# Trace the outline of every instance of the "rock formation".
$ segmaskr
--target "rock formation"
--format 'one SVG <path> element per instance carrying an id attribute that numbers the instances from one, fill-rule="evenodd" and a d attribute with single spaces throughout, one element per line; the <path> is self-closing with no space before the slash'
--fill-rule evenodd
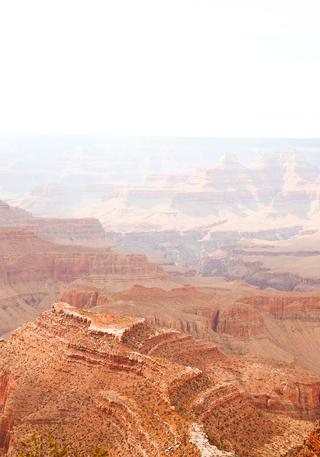
<path id="1" fill-rule="evenodd" d="M 10 226 L 18 225 L 24 223 L 25 221 L 33 218 L 32 214 L 18 207 L 11 206 L 4 202 L 0 200 L 0 225 L 5 226 L 7 225 Z"/>
<path id="2" fill-rule="evenodd" d="M 297 235 L 301 230 L 318 230 L 320 217 L 319 190 L 320 175 L 318 168 L 308 163 L 303 154 L 292 149 L 288 148 L 280 152 L 266 153 L 254 164 L 248 167 L 243 166 L 233 153 L 225 153 L 218 164 L 208 167 L 198 167 L 193 172 L 183 173 L 150 175 L 137 185 L 129 182 L 101 183 L 100 192 L 104 185 L 105 193 L 86 200 L 84 189 L 59 189 L 60 184 L 39 187 L 22 199 L 16 201 L 18 205 L 39 215 L 46 216 L 51 203 L 56 215 L 67 217 L 94 217 L 100 220 L 108 236 L 118 243 L 136 249 L 163 250 L 177 265 L 190 268 L 194 262 L 213 252 L 221 246 L 233 244 L 242 237 L 272 240 L 287 239 Z M 79 192 L 79 199 L 68 206 L 69 196 Z"/>
<path id="3" fill-rule="evenodd" d="M 0 342 L 0 452 L 12 455 L 18 450 L 20 441 L 28 439 L 32 433 L 46 434 L 49 428 L 57 438 L 82 453 L 88 453 L 96 444 L 109 450 L 115 457 L 171 455 L 177 457 L 227 455 L 249 456 L 274 455 L 269 451 L 285 450 L 307 437 L 312 428 L 312 424 L 259 411 L 244 392 L 229 382 L 222 382 L 212 374 L 215 364 L 227 360 L 215 347 L 191 340 L 188 336 L 150 326 L 142 319 L 115 316 L 108 314 L 95 314 L 60 302 L 32 322 L 16 330 L 10 338 Z M 191 361 L 197 361 L 202 367 L 186 365 Z"/>
<path id="4" fill-rule="evenodd" d="M 113 241 L 106 237 L 101 224 L 97 219 L 93 218 L 67 219 L 57 219 L 33 218 L 33 219 L 23 223 L 20 227 L 33 231 L 38 237 L 58 244 L 71 245 L 81 245 L 95 248 L 108 247 L 115 245 Z"/>
<path id="5" fill-rule="evenodd" d="M 30 213 L 18 207 L 13 207 L 0 200 L 0 226 L 16 226 L 31 230 L 38 236 L 43 239 L 54 242 L 58 244 L 75 245 L 82 245 L 92 247 L 109 247 L 116 244 L 106 237 L 101 224 L 97 219 L 93 218 L 69 219 L 56 219 L 36 218 Z"/>
<path id="6" fill-rule="evenodd" d="M 0 227 L 0 336 L 12 330 L 22 323 L 35 318 L 37 314 L 45 310 L 58 294 L 62 285 L 81 280 L 104 287 L 113 292 L 124 290 L 135 284 L 143 284 L 149 287 L 159 286 L 168 290 L 174 286 L 162 268 L 155 264 L 148 263 L 146 256 L 138 254 L 132 255 L 121 255 L 110 252 L 110 248 L 91 248 L 80 246 L 68 246 L 58 245 L 39 238 L 31 231 L 15 227 Z"/>
<path id="7" fill-rule="evenodd" d="M 71 285 L 62 289 L 61 299 L 75 306 L 119 314 L 145 318 L 149 323 L 187 333 L 198 339 L 216 344 L 225 354 L 241 356 L 254 355 L 276 359 L 280 362 L 293 363 L 320 376 L 320 353 L 319 340 L 320 316 L 320 292 L 280 292 L 270 289 L 262 291 L 239 280 L 232 282 L 208 287 L 183 286 L 167 292 L 157 288 L 145 288 L 141 286 L 135 286 L 121 293 L 111 294 L 99 289 L 80 285 Z"/>
<path id="8" fill-rule="evenodd" d="M 286 454 L 286 457 L 318 457 L 320 454 L 320 421 L 316 421 L 314 429 L 311 432 L 307 439 L 303 441 L 303 444 L 295 447 Z"/>
<path id="9" fill-rule="evenodd" d="M 243 240 L 232 246 L 221 246 L 219 250 L 201 259 L 196 266 L 197 273 L 202 276 L 223 276 L 228 280 L 234 280 L 239 276 L 248 283 L 264 288 L 270 287 L 280 290 L 288 291 L 292 290 L 305 291 L 319 290 L 320 286 L 320 231 L 312 234 L 303 234 L 289 240 L 281 241 Z"/>

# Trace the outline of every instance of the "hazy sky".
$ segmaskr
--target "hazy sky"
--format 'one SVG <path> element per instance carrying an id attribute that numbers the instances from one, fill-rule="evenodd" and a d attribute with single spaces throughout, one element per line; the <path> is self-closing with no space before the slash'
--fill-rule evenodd
<path id="1" fill-rule="evenodd" d="M 320 137 L 320 0 L 314 0 L 120 0 L 61 0 L 1 0 L 0 8 L 0 133 L 65 133 L 233 137 Z"/>

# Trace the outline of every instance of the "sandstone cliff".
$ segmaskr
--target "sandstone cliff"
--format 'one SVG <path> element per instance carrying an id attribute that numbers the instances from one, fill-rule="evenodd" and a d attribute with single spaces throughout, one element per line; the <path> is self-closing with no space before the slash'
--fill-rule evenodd
<path id="1" fill-rule="evenodd" d="M 115 457 L 154 456 L 196 457 L 219 454 L 217 446 L 221 449 L 220 455 L 259 456 L 272 449 L 287 449 L 309 433 L 313 425 L 281 416 L 275 417 L 256 409 L 243 392 L 228 382 L 221 382 L 209 372 L 211 366 L 225 358 L 215 347 L 194 341 L 182 334 L 160 330 L 139 319 L 92 313 L 58 302 L 33 322 L 20 327 L 9 339 L 0 342 L 0 452 L 8 452 L 11 456 L 18 450 L 21 439 L 27 439 L 33 431 L 45 435 L 49 429 L 62 440 L 81 453 L 87 453 L 96 444 L 109 449 Z M 196 367 L 186 366 L 192 359 L 203 365 L 203 371 Z"/>
<path id="2" fill-rule="evenodd" d="M 33 232 L 19 228 L 0 227 L 0 286 L 1 290 L 0 307 L 0 335 L 5 334 L 26 321 L 35 318 L 37 314 L 45 309 L 58 293 L 62 285 L 76 281 L 84 280 L 89 283 L 98 285 L 112 292 L 124 290 L 135 284 L 143 284 L 148 287 L 156 285 L 168 290 L 174 286 L 162 268 L 155 264 L 148 263 L 146 256 L 137 254 L 124 256 L 110 252 L 109 248 L 96 249 L 80 246 L 68 246 L 58 245 L 38 238 Z"/>
<path id="3" fill-rule="evenodd" d="M 286 457 L 318 457 L 320 454 L 320 422 L 317 421 L 314 428 L 309 435 L 307 439 L 302 442 L 300 446 L 295 447 L 286 454 Z"/>
<path id="4" fill-rule="evenodd" d="M 61 298 L 74 306 L 80 306 L 85 308 L 94 307 L 97 311 L 101 305 L 106 312 L 146 318 L 150 323 L 188 333 L 195 338 L 210 342 L 218 346 L 225 353 L 238 356 L 253 355 L 268 357 L 288 363 L 294 363 L 320 376 L 319 336 L 320 326 L 320 292 L 278 292 L 272 289 L 262 291 L 258 288 L 250 286 L 241 280 L 208 287 L 200 287 L 184 286 L 167 292 L 156 288 L 147 289 L 137 285 L 128 290 L 117 294 L 104 293 L 105 291 L 83 285 L 64 287 L 61 292 Z"/>
<path id="5" fill-rule="evenodd" d="M 54 242 L 58 244 L 75 245 L 82 245 L 90 247 L 109 247 L 115 245 L 113 241 L 106 237 L 102 226 L 98 219 L 92 218 L 66 219 L 61 219 L 35 218 L 32 214 L 18 207 L 11 206 L 0 200 L 0 226 L 16 226 L 33 231 L 38 236 L 43 239 Z"/>
<path id="6" fill-rule="evenodd" d="M 32 230 L 38 237 L 58 244 L 71 245 L 80 245 L 97 248 L 102 247 L 109 247 L 115 245 L 113 241 L 106 237 L 101 224 L 97 219 L 93 218 L 67 219 L 55 219 L 35 218 L 20 225 L 26 229 Z"/>

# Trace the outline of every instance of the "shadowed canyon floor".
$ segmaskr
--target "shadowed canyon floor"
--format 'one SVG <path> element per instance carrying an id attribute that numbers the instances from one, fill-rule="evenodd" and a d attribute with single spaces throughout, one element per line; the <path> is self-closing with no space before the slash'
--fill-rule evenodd
<path id="1" fill-rule="evenodd" d="M 144 319 L 114 316 L 110 314 L 96 314 L 58 302 L 31 323 L 20 328 L 9 338 L 0 342 L 0 450 L 13 456 L 22 439 L 27 439 L 33 431 L 43 435 L 50 429 L 57 437 L 83 453 L 90 451 L 95 444 L 108 448 L 115 457 L 148 456 L 189 456 L 200 457 L 220 455 L 259 456 L 281 455 L 307 438 L 312 428 L 312 423 L 260 411 L 255 407 L 247 391 L 221 379 L 215 373 L 230 359 L 213 346 L 193 340 L 188 336 L 172 330 L 162 330 L 146 323 Z M 239 361 L 252 367 L 257 362 Z M 279 365 L 278 372 L 289 369 Z M 320 379 L 313 377 L 314 386 Z M 306 374 L 310 384 L 312 376 Z"/>
<path id="2" fill-rule="evenodd" d="M 239 276 L 251 284 L 264 288 L 271 287 L 280 290 L 288 291 L 292 290 L 303 291 L 320 290 L 320 231 L 310 235 L 301 235 L 289 240 L 277 241 L 243 240 L 232 246 L 222 246 L 212 254 L 204 257 L 196 264 L 195 268 L 200 276 L 223 276 L 229 281 L 235 279 Z"/>

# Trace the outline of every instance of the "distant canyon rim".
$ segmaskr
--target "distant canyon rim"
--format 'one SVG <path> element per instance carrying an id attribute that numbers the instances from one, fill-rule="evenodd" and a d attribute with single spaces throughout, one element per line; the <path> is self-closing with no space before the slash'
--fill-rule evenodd
<path id="1" fill-rule="evenodd" d="M 56 218 L 95 218 L 99 220 L 107 236 L 114 244 L 113 251 L 120 253 L 145 253 L 151 261 L 161 264 L 171 276 L 219 276 L 233 281 L 238 275 L 251 284 L 258 285 L 262 288 L 271 287 L 281 290 L 318 290 L 320 266 L 318 232 L 320 220 L 320 173 L 318 168 L 308 162 L 303 153 L 288 147 L 280 152 L 266 152 L 251 166 L 243 166 L 234 153 L 225 153 L 217 164 L 207 167 L 198 167 L 193 172 L 175 173 L 161 173 L 147 176 L 139 183 L 124 180 L 116 182 L 89 182 L 85 184 L 73 183 L 73 178 L 54 183 L 40 184 L 20 198 L 7 199 L 10 203 L 39 217 Z M 80 153 L 74 173 L 78 176 L 80 171 L 85 181 L 86 171 L 81 164 L 85 161 Z M 36 227 L 44 232 L 44 223 L 32 222 L 29 228 Z M 298 252 L 295 246 L 298 239 L 302 249 Z M 260 252 L 253 250 L 252 241 Z M 251 246 L 249 255 L 247 245 Z"/>
<path id="2" fill-rule="evenodd" d="M 40 142 L 26 136 L 23 143 L 14 144 L 14 136 L 3 139 L 0 134 L 0 407 L 0 450 L 15 455 L 21 439 L 30 436 L 31 429 L 43 434 L 52 427 L 85 453 L 98 441 L 110 449 L 114 456 L 149 455 L 206 457 L 219 455 L 256 456 L 310 456 L 310 449 L 318 449 L 319 423 L 313 431 L 311 422 L 320 418 L 320 172 L 316 165 L 309 162 L 320 150 L 320 141 L 292 141 L 293 145 L 274 153 L 274 143 L 261 140 L 262 157 L 258 158 L 254 140 L 223 141 L 176 139 L 88 139 L 85 146 L 77 147 L 75 138 L 42 137 Z M 230 150 L 215 164 L 210 163 L 210 152 L 216 157 L 227 143 Z M 57 148 L 48 165 L 42 153 Z M 16 160 L 8 162 L 3 150 L 11 151 Z M 33 173 L 36 161 L 43 172 Z M 248 155 L 236 157 L 242 148 Z M 92 433 L 86 438 L 89 423 Z"/>

